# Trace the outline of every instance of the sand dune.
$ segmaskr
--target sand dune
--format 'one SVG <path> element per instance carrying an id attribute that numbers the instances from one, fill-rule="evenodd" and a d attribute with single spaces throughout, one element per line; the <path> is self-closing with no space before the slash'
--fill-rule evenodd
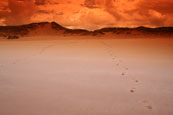
<path id="1" fill-rule="evenodd" d="M 17 40 L 1 40 L 0 43 L 0 115 L 172 115 L 173 113 L 172 106 L 173 108 L 173 76 L 172 70 L 173 66 L 173 39 L 119 39 L 83 38 L 72 38 L 64 37 L 56 39 L 56 37 L 52 38 L 46 37 L 48 38 L 29 38 L 24 38 Z"/>

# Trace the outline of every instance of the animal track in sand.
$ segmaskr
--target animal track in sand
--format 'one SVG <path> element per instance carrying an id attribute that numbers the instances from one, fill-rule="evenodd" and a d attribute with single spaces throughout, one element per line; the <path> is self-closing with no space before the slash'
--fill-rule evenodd
<path id="1" fill-rule="evenodd" d="M 113 50 L 111 46 L 110 48 L 107 43 L 106 45 L 103 41 L 102 44 L 106 47 L 108 47 L 104 49 L 108 51 L 107 52 L 113 61 L 116 66 L 120 69 L 122 68 L 123 69 L 121 75 L 121 76 L 125 77 L 127 75 L 128 77 L 128 73 L 129 69 L 126 65 L 125 67 L 124 64 L 122 60 L 118 58 L 116 57 L 118 56 L 115 56 L 112 50 Z M 145 105 L 145 106 L 148 110 L 152 110 L 154 108 L 150 105 L 152 104 L 149 104 L 146 100 Z M 133 94 L 136 92 L 136 88 L 133 88 L 129 89 L 129 92 Z M 129 80 L 130 78 L 133 82 L 137 83 L 140 81 L 132 77 L 129 77 Z"/>
<path id="2" fill-rule="evenodd" d="M 122 72 L 121 75 L 124 76 L 125 76 L 125 72 Z"/>
<path id="3" fill-rule="evenodd" d="M 145 105 L 145 106 L 148 110 L 152 110 L 153 108 L 153 107 L 148 101 L 144 100 L 143 102 Z"/>
<path id="4" fill-rule="evenodd" d="M 40 52 L 39 51 L 40 56 L 42 54 L 48 49 L 56 45 L 52 44 L 49 44 L 51 45 L 48 45 L 42 48 Z"/>
<path id="5" fill-rule="evenodd" d="M 135 80 L 135 82 L 139 82 L 139 80 Z"/>
<path id="6" fill-rule="evenodd" d="M 112 47 L 109 47 L 107 43 L 106 45 L 104 42 L 101 43 L 107 47 L 105 50 L 107 50 L 107 52 L 110 56 L 111 58 L 118 68 L 124 67 L 122 68 L 123 70 L 121 74 L 121 76 L 125 76 L 129 74 L 126 73 L 128 73 L 129 69 L 130 68 L 123 66 L 124 65 L 122 60 L 116 58 L 118 57 L 114 56 L 114 53 L 112 51 Z M 149 104 L 146 100 L 145 105 L 145 106 L 148 110 L 152 110 L 154 108 L 150 105 L 152 104 Z M 136 92 L 136 88 L 132 88 L 128 91 L 133 94 L 134 93 Z M 136 79 L 134 79 L 131 77 L 129 78 L 133 80 L 133 82 L 137 83 L 140 81 Z"/>
<path id="7" fill-rule="evenodd" d="M 104 49 L 108 51 L 107 52 L 113 61 L 116 65 L 117 66 L 121 69 L 122 66 L 123 72 L 122 70 L 121 76 L 125 76 L 128 75 L 129 68 L 125 66 L 123 66 L 124 64 L 123 65 L 123 60 L 117 58 L 117 56 L 115 56 L 112 50 L 113 50 L 112 47 L 111 47 L 107 44 L 103 42 L 100 42 L 106 47 L 108 47 Z M 129 90 L 130 92 L 131 93 L 135 93 L 136 89 L 137 88 L 133 88 Z M 130 78 L 136 83 L 140 82 L 139 81 L 139 80 L 134 79 Z M 147 105 L 148 109 L 152 109 L 152 106 L 148 105 L 148 107 Z"/>
<path id="8" fill-rule="evenodd" d="M 111 47 L 107 44 L 103 42 L 100 42 L 106 47 L 108 47 L 104 49 L 108 51 L 107 52 L 110 56 L 116 66 L 120 66 L 121 62 L 122 63 L 124 62 L 120 59 L 117 59 L 117 56 L 115 56 L 112 50 L 112 47 Z M 124 76 L 126 75 L 126 72 L 122 72 L 121 75 Z M 125 67 L 124 66 L 124 70 L 126 71 L 130 68 Z"/>
<path id="9" fill-rule="evenodd" d="M 140 82 L 140 81 L 134 78 L 131 78 L 132 81 L 136 83 Z"/>
<path id="10" fill-rule="evenodd" d="M 152 110 L 152 106 L 151 105 L 147 105 L 149 106 L 145 106 L 150 110 Z"/>
<path id="11" fill-rule="evenodd" d="M 136 88 L 133 88 L 129 90 L 131 91 L 129 92 L 134 93 L 136 89 Z"/>

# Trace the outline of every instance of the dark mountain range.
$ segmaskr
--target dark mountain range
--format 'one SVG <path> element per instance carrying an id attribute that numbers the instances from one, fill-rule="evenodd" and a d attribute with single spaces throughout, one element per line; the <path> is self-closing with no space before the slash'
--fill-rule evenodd
<path id="1" fill-rule="evenodd" d="M 0 26 L 0 37 L 5 37 L 10 39 L 15 38 L 23 37 L 28 36 L 59 36 L 57 35 L 66 36 L 78 35 L 83 36 L 107 36 L 124 37 L 144 37 L 148 36 L 155 37 L 173 37 L 173 27 L 168 27 L 150 28 L 145 27 L 129 28 L 104 28 L 92 31 L 90 31 L 82 29 L 69 29 L 62 26 L 54 22 L 48 23 L 50 22 L 42 22 L 38 23 L 33 23 L 25 25 L 15 26 Z"/>
<path id="2" fill-rule="evenodd" d="M 106 33 L 110 33 L 118 35 L 127 35 L 131 36 L 130 35 L 134 36 L 134 35 L 138 36 L 142 35 L 141 36 L 145 35 L 146 36 L 150 35 L 149 36 L 153 35 L 154 36 L 172 36 L 173 34 L 173 27 L 165 27 L 153 28 L 149 28 L 141 26 L 142 27 L 132 28 L 104 28 L 97 30 L 93 31 L 96 33 L 104 34 Z"/>

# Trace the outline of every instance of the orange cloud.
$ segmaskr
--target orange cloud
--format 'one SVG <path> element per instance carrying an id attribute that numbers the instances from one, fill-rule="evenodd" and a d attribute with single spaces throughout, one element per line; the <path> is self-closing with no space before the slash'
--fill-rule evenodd
<path id="1" fill-rule="evenodd" d="M 7 4 L 5 6 L 5 0 L 4 2 L 3 0 L 4 4 L 0 7 L 5 7 L 1 9 L 0 14 L 3 14 L 1 18 L 5 19 L 4 20 L 4 23 L 7 25 L 17 25 L 21 24 L 30 23 L 30 19 L 35 12 L 36 11 L 35 2 L 34 0 L 8 0 Z"/>
<path id="2" fill-rule="evenodd" d="M 0 0 L 0 24 L 2 25 L 6 24 L 7 25 L 15 25 L 29 23 L 33 22 L 48 21 L 55 21 L 67 27 L 74 28 L 96 29 L 108 26 L 128 27 L 143 26 L 155 27 L 160 26 L 173 26 L 173 11 L 172 7 L 173 5 L 173 1 L 169 0 L 111 0 L 7 0 Z"/>

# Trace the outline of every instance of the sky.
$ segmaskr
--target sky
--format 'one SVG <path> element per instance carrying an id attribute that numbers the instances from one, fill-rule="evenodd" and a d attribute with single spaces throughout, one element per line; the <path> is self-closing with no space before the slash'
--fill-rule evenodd
<path id="1" fill-rule="evenodd" d="M 78 28 L 92 30 L 101 28 L 106 27 L 134 27 L 143 26 L 152 27 L 169 26 L 173 26 L 173 0 L 0 0 L 0 25 L 18 25 L 27 24 L 35 22 L 50 22 L 54 21 L 68 28 Z"/>

